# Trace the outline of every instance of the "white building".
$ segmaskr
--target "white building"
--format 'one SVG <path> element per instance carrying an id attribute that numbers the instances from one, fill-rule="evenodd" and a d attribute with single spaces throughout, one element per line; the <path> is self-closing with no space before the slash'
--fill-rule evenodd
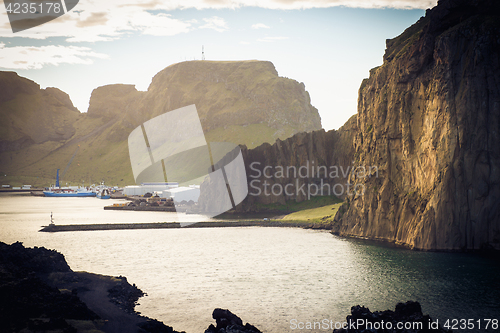
<path id="1" fill-rule="evenodd" d="M 172 198 L 174 201 L 179 202 L 184 201 L 188 201 L 193 200 L 191 201 L 197 202 L 200 195 L 200 187 L 197 185 L 192 185 L 188 187 L 180 187 L 168 189 L 163 191 L 161 197 L 168 198 Z"/>
<path id="2" fill-rule="evenodd" d="M 127 196 L 142 196 L 148 193 L 152 193 L 156 192 L 160 193 L 166 190 L 176 188 L 178 187 L 178 183 L 172 182 L 166 183 L 143 183 L 140 185 L 136 185 L 128 186 L 124 187 L 123 194 Z"/>

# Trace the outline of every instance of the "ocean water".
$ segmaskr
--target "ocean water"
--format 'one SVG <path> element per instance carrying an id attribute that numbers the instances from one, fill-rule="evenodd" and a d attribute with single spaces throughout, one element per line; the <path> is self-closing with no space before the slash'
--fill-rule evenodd
<path id="1" fill-rule="evenodd" d="M 102 207 L 123 200 L 100 200 L 93 198 L 53 198 L 33 197 L 23 194 L 0 194 L 0 240 L 8 244 L 21 240 L 25 246 L 42 246 L 62 252 L 72 269 L 116 276 L 122 275 L 147 293 L 136 309 L 143 314 L 161 321 L 177 330 L 189 333 L 203 332 L 212 322 L 211 313 L 215 307 L 226 308 L 264 332 L 332 332 L 324 326 L 315 330 L 296 330 L 294 323 L 321 322 L 335 323 L 344 321 L 352 306 L 359 304 L 377 310 L 394 309 L 395 303 L 410 300 L 420 301 L 424 312 L 441 323 L 454 319 L 474 319 L 475 329 L 456 331 L 497 332 L 500 328 L 484 330 L 487 319 L 500 320 L 500 263 L 496 255 L 419 252 L 373 242 L 340 238 L 327 232 L 292 228 L 262 228 L 256 227 L 234 228 L 91 231 L 49 233 L 38 232 L 41 226 L 49 224 L 51 211 L 56 224 L 71 224 L 141 222 L 167 222 L 176 220 L 175 214 L 162 212 L 134 212 L 104 211 Z M 193 221 L 207 220 L 201 216 L 190 216 Z M 479 330 L 477 319 L 483 326 Z"/>

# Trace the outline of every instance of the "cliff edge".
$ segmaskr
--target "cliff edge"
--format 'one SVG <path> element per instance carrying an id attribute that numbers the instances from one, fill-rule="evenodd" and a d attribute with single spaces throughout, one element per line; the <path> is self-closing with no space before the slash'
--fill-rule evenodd
<path id="1" fill-rule="evenodd" d="M 354 139 L 355 165 L 378 166 L 380 176 L 356 178 L 356 174 L 350 175 L 351 183 L 365 185 L 365 194 L 349 198 L 336 217 L 335 231 L 341 235 L 392 241 L 415 249 L 432 250 L 453 250 L 500 249 L 500 104 L 500 2 L 487 0 L 441 0 L 436 7 L 427 11 L 426 15 L 395 39 L 388 40 L 383 65 L 370 71 L 370 77 L 362 82 L 359 92 L 357 121 L 359 130 Z"/>

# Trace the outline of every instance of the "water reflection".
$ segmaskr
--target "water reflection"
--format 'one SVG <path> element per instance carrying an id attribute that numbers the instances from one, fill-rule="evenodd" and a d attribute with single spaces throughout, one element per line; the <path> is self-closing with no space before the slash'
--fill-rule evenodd
<path id="1" fill-rule="evenodd" d="M 236 228 L 98 231 L 51 233 L 39 233 L 40 226 L 48 224 L 52 210 L 58 223 L 168 222 L 169 213 L 153 212 L 129 212 L 103 211 L 102 205 L 111 203 L 91 198 L 44 198 L 0 195 L 0 240 L 9 243 L 21 240 L 27 246 L 44 246 L 62 252 L 72 268 L 110 275 L 124 275 L 148 294 L 137 309 L 145 315 L 156 318 L 175 328 L 189 333 L 203 332 L 212 321 L 211 314 L 215 307 L 227 308 L 265 332 L 289 332 L 291 319 L 306 321 L 326 319 L 343 322 L 352 305 L 361 304 L 373 310 L 393 309 L 397 302 L 415 300 L 421 302 L 424 312 L 442 320 L 450 318 L 500 318 L 500 289 L 497 281 L 500 271 L 498 258 L 472 254 L 418 252 L 371 242 L 339 238 L 326 232 L 287 228 Z"/>

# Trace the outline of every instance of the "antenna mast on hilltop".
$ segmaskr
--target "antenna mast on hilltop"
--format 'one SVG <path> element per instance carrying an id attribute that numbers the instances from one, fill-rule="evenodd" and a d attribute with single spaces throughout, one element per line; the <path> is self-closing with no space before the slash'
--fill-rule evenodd
<path id="1" fill-rule="evenodd" d="M 204 50 L 204 46 L 202 44 L 202 60 L 205 60 Z"/>

